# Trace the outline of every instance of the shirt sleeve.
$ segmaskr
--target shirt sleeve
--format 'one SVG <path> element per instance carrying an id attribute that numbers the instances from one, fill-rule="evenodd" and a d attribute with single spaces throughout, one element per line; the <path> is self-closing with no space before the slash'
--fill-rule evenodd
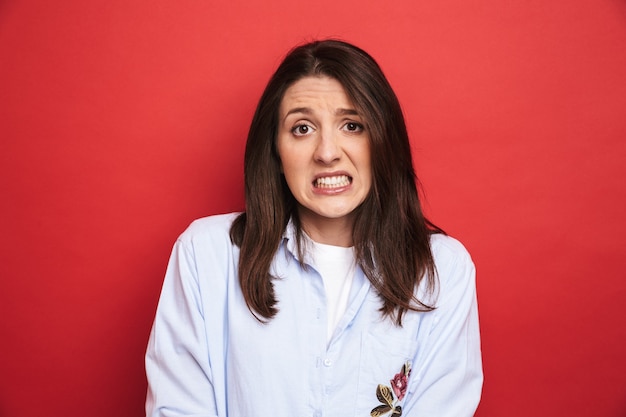
<path id="1" fill-rule="evenodd" d="M 475 279 L 475 267 L 468 253 L 460 243 L 450 238 L 446 242 L 439 260 L 436 259 L 440 285 L 439 301 L 434 312 L 432 325 L 428 339 L 423 351 L 419 353 L 409 380 L 409 391 L 404 406 L 403 417 L 434 415 L 441 417 L 456 417 L 473 416 L 480 399 L 483 379 Z"/>
<path id="2" fill-rule="evenodd" d="M 206 417 L 217 417 L 215 396 L 213 387 L 205 325 L 195 260 L 192 252 L 180 239 L 175 245 L 168 265 L 160 298 L 146 353 L 146 371 L 148 383 L 148 390 L 146 402 L 146 417 L 178 417 L 183 416 Z"/>

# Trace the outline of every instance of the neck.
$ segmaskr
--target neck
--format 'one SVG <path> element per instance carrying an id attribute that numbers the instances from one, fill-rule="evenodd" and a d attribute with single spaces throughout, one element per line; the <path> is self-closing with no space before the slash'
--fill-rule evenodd
<path id="1" fill-rule="evenodd" d="M 352 216 L 347 216 L 339 218 L 327 218 L 316 216 L 311 213 L 300 209 L 299 215 L 302 228 L 313 241 L 324 244 L 336 246 L 347 247 L 353 246 L 352 231 L 353 233 L 353 220 Z"/>

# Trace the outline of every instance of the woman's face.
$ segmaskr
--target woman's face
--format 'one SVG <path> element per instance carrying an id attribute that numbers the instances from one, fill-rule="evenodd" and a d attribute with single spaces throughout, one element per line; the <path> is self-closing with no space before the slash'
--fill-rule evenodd
<path id="1" fill-rule="evenodd" d="M 333 224 L 352 225 L 353 211 L 364 201 L 370 190 L 372 181 L 370 146 L 370 140 L 365 121 L 348 97 L 343 87 L 337 80 L 326 77 L 305 77 L 296 82 L 286 90 L 279 109 L 277 147 L 281 162 L 281 167 L 289 188 L 299 204 L 300 219 L 307 232 L 311 228 L 321 228 Z"/>

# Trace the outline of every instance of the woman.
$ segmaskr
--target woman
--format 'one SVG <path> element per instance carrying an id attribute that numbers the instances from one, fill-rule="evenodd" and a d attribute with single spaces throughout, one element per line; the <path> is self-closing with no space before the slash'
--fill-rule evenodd
<path id="1" fill-rule="evenodd" d="M 399 102 L 376 62 L 363 50 L 339 40 L 310 42 L 291 51 L 271 78 L 259 102 L 247 139 L 245 166 L 246 213 L 215 216 L 195 221 L 177 241 L 168 267 L 146 357 L 148 383 L 147 416 L 163 416 L 472 416 L 480 398 L 482 376 L 473 262 L 463 246 L 427 221 L 421 211 L 407 133 Z"/>

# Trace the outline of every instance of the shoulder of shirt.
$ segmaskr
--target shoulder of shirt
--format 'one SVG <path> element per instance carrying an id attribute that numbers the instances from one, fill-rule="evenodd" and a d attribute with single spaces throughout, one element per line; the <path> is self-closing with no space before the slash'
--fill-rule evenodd
<path id="1" fill-rule="evenodd" d="M 469 263 L 473 263 L 471 256 L 465 247 L 461 242 L 450 236 L 442 234 L 432 234 L 430 240 L 431 248 L 437 269 L 439 269 L 458 264 Z"/>
<path id="2" fill-rule="evenodd" d="M 183 233 L 179 236 L 178 240 L 184 243 L 189 243 L 200 242 L 209 240 L 214 241 L 223 240 L 226 238 L 230 243 L 230 229 L 233 222 L 240 213 L 235 212 L 224 214 L 214 215 L 197 219 L 192 222 Z"/>
<path id="3" fill-rule="evenodd" d="M 467 288 L 468 284 L 470 287 L 475 278 L 475 268 L 471 256 L 462 243 L 452 237 L 442 234 L 433 234 L 431 237 L 431 249 L 434 259 L 439 283 L 441 286 L 439 294 L 443 297 L 438 301 L 441 301 L 446 298 L 452 288 Z"/>
<path id="4" fill-rule="evenodd" d="M 461 242 L 454 238 L 444 234 L 439 233 L 435 234 L 432 234 L 430 238 L 431 249 L 434 256 L 451 257 L 470 257 L 469 253 L 465 247 Z"/>

